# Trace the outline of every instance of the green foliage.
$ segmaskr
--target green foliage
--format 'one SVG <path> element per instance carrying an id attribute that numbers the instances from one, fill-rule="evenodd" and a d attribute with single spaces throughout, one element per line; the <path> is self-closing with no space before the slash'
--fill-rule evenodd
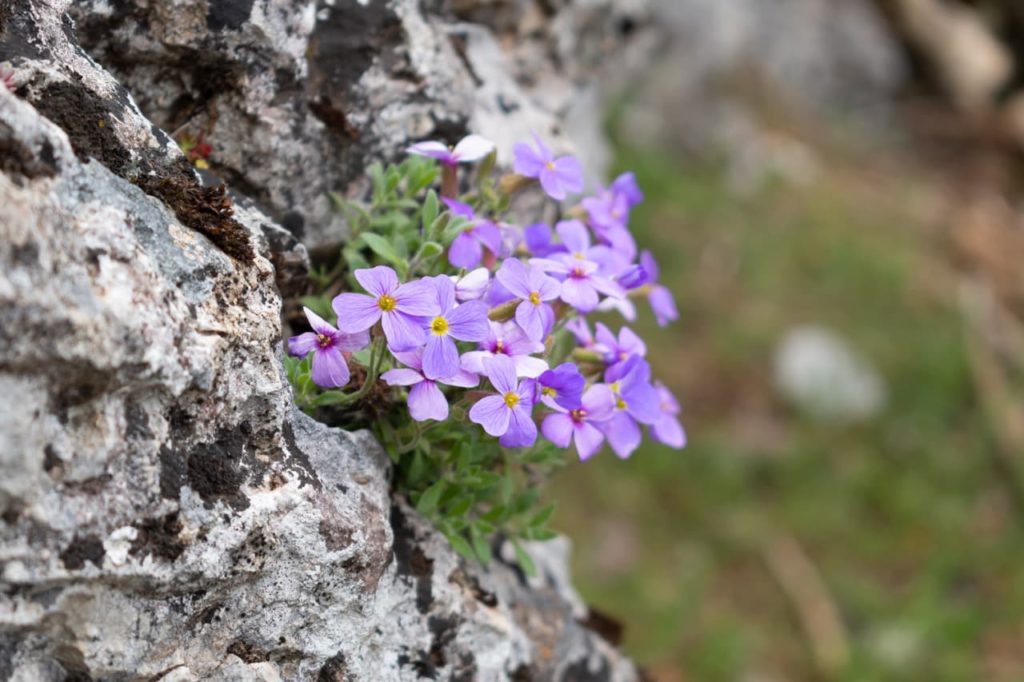
<path id="1" fill-rule="evenodd" d="M 405 406 L 406 390 L 387 386 L 377 378 L 394 365 L 379 337 L 372 347 L 354 354 L 350 364 L 366 373 L 359 389 L 321 390 L 310 380 L 310 359 L 285 358 L 286 368 L 298 405 L 309 414 L 332 425 L 372 429 L 395 464 L 394 484 L 449 540 L 459 555 L 486 563 L 492 559 L 495 540 L 508 539 L 523 570 L 531 575 L 536 569 L 520 542 L 551 539 L 556 534 L 548 527 L 555 507 L 544 503 L 539 488 L 563 462 L 564 453 L 545 441 L 523 450 L 506 450 L 465 418 L 471 400 L 464 390 L 441 386 L 451 403 L 448 421 L 413 422 Z M 465 219 L 452 215 L 431 187 L 440 175 L 435 161 L 413 156 L 394 166 L 373 165 L 367 170 L 373 187 L 368 205 L 331 194 L 332 205 L 347 218 L 353 232 L 333 269 L 316 269 L 311 276 L 320 293 L 302 298 L 302 303 L 330 322 L 335 318 L 327 291 L 360 290 L 351 273 L 357 269 L 385 265 L 394 268 L 402 280 L 445 273 L 449 268 L 443 255 L 456 236 L 470 225 Z M 479 214 L 508 208 L 508 197 L 499 196 L 489 173 L 495 162 L 493 156 L 481 164 L 477 189 L 459 200 L 472 204 Z M 567 357 L 573 345 L 566 332 L 559 333 L 550 360 Z"/>

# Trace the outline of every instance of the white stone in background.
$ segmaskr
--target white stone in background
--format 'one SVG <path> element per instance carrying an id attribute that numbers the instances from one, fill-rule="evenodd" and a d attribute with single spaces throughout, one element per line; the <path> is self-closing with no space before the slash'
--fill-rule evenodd
<path id="1" fill-rule="evenodd" d="M 801 410 L 818 419 L 836 421 L 862 421 L 877 415 L 884 406 L 886 398 L 886 386 L 878 370 L 849 346 L 845 340 L 830 330 L 815 326 L 802 326 L 789 330 L 776 350 L 774 372 L 776 387 L 783 396 Z"/>

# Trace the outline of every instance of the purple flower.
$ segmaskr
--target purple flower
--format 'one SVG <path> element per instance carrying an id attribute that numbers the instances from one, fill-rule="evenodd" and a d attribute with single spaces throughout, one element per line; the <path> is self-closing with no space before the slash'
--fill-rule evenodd
<path id="1" fill-rule="evenodd" d="M 625 172 L 617 177 L 611 184 L 610 189 L 613 192 L 622 195 L 625 199 L 629 208 L 631 208 L 643 202 L 644 196 L 640 189 L 633 172 Z"/>
<path id="2" fill-rule="evenodd" d="M 615 276 L 615 280 L 619 285 L 628 290 L 636 289 L 648 282 L 648 275 L 645 269 L 639 264 L 635 264 L 630 266 Z"/>
<path id="3" fill-rule="evenodd" d="M 552 237 L 552 230 L 546 223 L 537 223 L 525 227 L 523 235 L 525 244 L 528 252 L 532 255 L 538 257 L 546 257 L 554 253 L 564 252 L 565 248 L 561 245 L 554 243 Z"/>
<path id="4" fill-rule="evenodd" d="M 660 403 L 658 393 L 650 383 L 650 367 L 640 356 L 634 356 L 625 362 L 614 365 L 606 370 L 605 380 L 615 396 L 615 408 L 612 418 L 602 424 L 602 429 L 616 455 L 621 458 L 628 458 L 639 445 L 642 439 L 639 423 L 652 425 L 661 418 Z"/>
<path id="5" fill-rule="evenodd" d="M 473 270 L 461 276 L 453 275 L 449 276 L 455 286 L 455 297 L 457 301 L 462 302 L 472 300 L 477 300 L 483 297 L 488 285 L 490 282 L 490 273 L 488 269 L 482 267 Z"/>
<path id="6" fill-rule="evenodd" d="M 585 384 L 585 380 L 576 365 L 570 362 L 566 362 L 551 370 L 546 371 L 540 375 L 537 381 L 540 392 L 540 400 L 553 409 L 557 406 L 569 410 L 578 409 Z"/>
<path id="7" fill-rule="evenodd" d="M 541 358 L 531 357 L 535 353 L 544 351 L 544 343 L 531 341 L 517 325 L 510 323 L 499 323 L 491 322 L 489 335 L 485 341 L 481 343 L 478 350 L 465 353 L 462 357 L 462 368 L 472 372 L 483 373 L 485 360 L 498 356 L 507 356 L 513 361 L 518 376 L 528 378 L 536 378 L 548 369 L 548 363 Z"/>
<path id="8" fill-rule="evenodd" d="M 582 168 L 578 160 L 570 155 L 556 158 L 550 148 L 546 146 L 538 136 L 534 135 L 536 149 L 524 143 L 517 143 L 514 148 L 514 168 L 515 172 L 526 177 L 537 178 L 545 192 L 552 198 L 559 201 L 565 199 L 568 193 L 580 192 L 583 188 Z"/>
<path id="9" fill-rule="evenodd" d="M 382 320 L 383 330 L 392 351 L 407 351 L 422 346 L 426 340 L 426 334 L 419 317 L 432 317 L 439 314 L 436 289 L 431 280 L 423 279 L 401 285 L 393 269 L 382 265 L 369 269 L 357 269 L 354 274 L 357 280 L 371 295 L 344 293 L 334 298 L 332 305 L 338 317 L 338 328 L 349 333 L 364 331 L 374 325 L 378 320 Z"/>
<path id="10" fill-rule="evenodd" d="M 429 379 L 422 373 L 422 351 L 400 352 L 393 354 L 408 368 L 396 368 L 383 373 L 380 378 L 390 386 L 409 386 L 408 403 L 410 414 L 415 421 L 423 421 L 431 419 L 442 421 L 447 418 L 449 410 L 446 398 L 438 387 L 437 383 L 460 387 L 469 388 L 478 385 L 479 380 L 476 375 L 461 370 L 449 377 L 436 380 Z"/>
<path id="11" fill-rule="evenodd" d="M 492 221 L 484 220 L 475 223 L 455 237 L 449 249 L 448 256 L 449 262 L 454 266 L 459 268 L 472 269 L 479 265 L 483 254 L 483 246 L 496 256 L 502 250 L 502 236 L 501 231 Z M 449 198 L 441 199 L 455 215 L 474 221 L 475 215 L 472 207 Z"/>
<path id="12" fill-rule="evenodd" d="M 533 405 L 533 387 L 531 381 L 517 382 L 514 363 L 507 357 L 497 356 L 484 361 L 485 372 L 495 389 L 496 394 L 485 397 L 474 404 L 469 413 L 470 420 L 481 425 L 489 435 L 499 437 L 500 444 L 505 447 L 522 447 L 532 445 L 537 438 L 537 429 L 532 419 L 531 412 Z"/>
<path id="13" fill-rule="evenodd" d="M 569 410 L 556 407 L 556 412 L 547 416 L 542 423 L 541 430 L 545 437 L 557 446 L 565 448 L 574 441 L 580 459 L 585 462 L 599 450 L 605 438 L 602 432 L 594 423 L 601 424 L 613 416 L 615 397 L 608 387 L 599 383 L 591 387 L 583 394 L 580 408 Z"/>
<path id="14" fill-rule="evenodd" d="M 546 302 L 556 298 L 560 295 L 561 286 L 558 281 L 544 274 L 540 268 L 532 266 L 528 269 L 521 261 L 509 258 L 505 260 L 496 275 L 496 279 L 515 297 L 523 301 L 516 307 L 515 320 L 532 341 L 541 341 L 554 323 L 554 312 Z"/>
<path id="15" fill-rule="evenodd" d="M 629 206 L 625 195 L 609 190 L 604 190 L 595 197 L 589 197 L 582 200 L 581 204 L 587 211 L 591 223 L 598 231 L 609 231 L 619 229 L 626 229 L 629 219 Z"/>
<path id="16" fill-rule="evenodd" d="M 452 148 L 439 141 L 429 141 L 417 143 L 407 148 L 407 152 L 411 154 L 430 157 L 438 160 L 444 165 L 453 167 L 462 162 L 474 162 L 487 156 L 494 148 L 494 144 L 479 135 L 471 134 L 463 139 Z"/>
<path id="17" fill-rule="evenodd" d="M 650 252 L 645 250 L 641 255 L 640 262 L 648 277 L 649 287 L 648 300 L 655 315 L 658 325 L 663 327 L 678 319 L 679 315 L 672 293 L 665 287 L 657 283 L 659 271 L 656 261 Z"/>
<path id="18" fill-rule="evenodd" d="M 604 349 L 606 364 L 613 365 L 625 362 L 634 356 L 644 357 L 647 351 L 646 346 L 642 339 L 630 329 L 624 326 L 619 330 L 618 338 L 602 323 L 596 323 L 596 340 Z"/>
<path id="19" fill-rule="evenodd" d="M 585 316 L 582 315 L 571 319 L 565 323 L 565 328 L 573 334 L 579 346 L 584 349 L 593 349 L 596 343 Z"/>
<path id="20" fill-rule="evenodd" d="M 655 388 L 659 396 L 661 416 L 651 427 L 651 435 L 657 441 L 674 448 L 681 449 L 686 446 L 687 438 L 685 432 L 678 418 L 681 409 L 675 398 L 665 385 L 660 382 L 655 382 Z"/>
<path id="21" fill-rule="evenodd" d="M 304 308 L 304 313 L 313 330 L 290 338 L 288 342 L 289 353 L 296 357 L 304 357 L 313 351 L 311 378 L 316 385 L 327 388 L 344 386 L 349 382 L 350 372 L 343 352 L 355 352 L 369 345 L 369 334 L 364 331 L 350 335 L 339 331 L 308 308 Z"/>
<path id="22" fill-rule="evenodd" d="M 611 259 L 611 255 L 607 248 L 602 246 L 591 247 L 589 234 L 585 226 L 577 220 L 559 222 L 556 228 L 564 244 L 568 250 L 568 254 L 556 254 L 550 259 L 532 259 L 530 263 L 540 267 L 546 272 L 559 276 L 562 280 L 560 295 L 561 299 L 583 313 L 591 312 L 598 306 L 600 293 L 617 298 L 624 298 L 626 293 L 618 284 L 599 274 L 601 263 L 608 263 Z"/>
<path id="23" fill-rule="evenodd" d="M 446 275 L 439 275 L 433 278 L 436 291 L 436 298 L 440 310 L 439 314 L 431 319 L 424 319 L 427 338 L 423 356 L 423 370 L 426 377 L 432 379 L 438 379 L 455 375 L 460 370 L 460 359 L 454 339 L 477 342 L 486 340 L 490 331 L 488 319 L 488 307 L 482 301 L 470 301 L 457 306 L 455 300 L 455 285 Z"/>

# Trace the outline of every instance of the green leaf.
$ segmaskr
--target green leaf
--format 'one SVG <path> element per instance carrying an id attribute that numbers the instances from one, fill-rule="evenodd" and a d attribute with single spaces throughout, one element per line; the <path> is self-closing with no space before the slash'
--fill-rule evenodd
<path id="1" fill-rule="evenodd" d="M 439 501 L 446 488 L 446 483 L 443 481 L 437 481 L 426 490 L 420 497 L 416 504 L 417 510 L 424 515 L 429 515 L 436 509 Z"/>
<path id="2" fill-rule="evenodd" d="M 447 536 L 454 550 L 466 559 L 474 559 L 475 557 L 473 549 L 461 534 L 453 533 Z"/>
<path id="3" fill-rule="evenodd" d="M 436 192 L 430 190 L 427 194 L 421 213 L 421 222 L 425 231 L 431 226 L 438 215 L 439 211 L 439 202 Z"/>
<path id="4" fill-rule="evenodd" d="M 523 547 L 516 540 L 512 540 L 513 547 L 515 552 L 516 558 L 522 569 L 527 576 L 532 577 L 537 576 L 537 569 L 535 563 Z"/>
<path id="5" fill-rule="evenodd" d="M 555 510 L 555 504 L 551 503 L 540 510 L 529 522 L 529 526 L 533 528 L 540 528 L 545 526 L 549 521 Z"/>
<path id="6" fill-rule="evenodd" d="M 364 233 L 360 237 L 374 253 L 393 265 L 398 265 L 404 261 L 395 250 L 391 243 L 383 237 L 377 234 L 371 233 Z"/>
<path id="7" fill-rule="evenodd" d="M 464 516 L 473 504 L 473 496 L 463 495 L 453 499 L 447 506 L 445 510 L 445 516 L 454 517 Z"/>
<path id="8" fill-rule="evenodd" d="M 490 546 L 487 540 L 475 525 L 470 527 L 470 532 L 473 548 L 480 562 L 486 566 L 492 560 L 492 554 Z"/>

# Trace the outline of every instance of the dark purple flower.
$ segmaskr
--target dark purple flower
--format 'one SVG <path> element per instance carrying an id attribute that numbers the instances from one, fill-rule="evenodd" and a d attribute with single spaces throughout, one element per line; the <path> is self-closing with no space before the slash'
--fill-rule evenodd
<path id="1" fill-rule="evenodd" d="M 605 437 L 603 433 L 595 424 L 601 424 L 613 416 L 615 398 L 608 386 L 597 384 L 588 389 L 582 396 L 580 407 L 571 411 L 556 407 L 556 412 L 547 416 L 542 423 L 541 430 L 545 437 L 558 447 L 565 448 L 574 442 L 581 461 L 586 461 L 600 449 Z"/>
<path id="2" fill-rule="evenodd" d="M 351 335 L 339 331 L 308 308 L 304 308 L 305 315 L 313 331 L 304 333 L 290 338 L 288 342 L 289 354 L 298 357 L 304 357 L 313 351 L 311 378 L 316 385 L 327 388 L 335 388 L 344 386 L 349 382 L 350 372 L 343 352 L 355 352 L 369 345 L 369 335 L 365 330 Z"/>
<path id="3" fill-rule="evenodd" d="M 429 141 L 417 143 L 407 148 L 407 152 L 411 154 L 430 157 L 438 160 L 444 165 L 453 167 L 462 162 L 473 162 L 483 158 L 492 152 L 494 148 L 493 143 L 478 135 L 473 134 L 464 138 L 452 148 L 439 141 Z"/>
<path id="4" fill-rule="evenodd" d="M 672 293 L 665 287 L 657 283 L 659 274 L 659 270 L 656 261 L 650 252 L 645 250 L 641 255 L 640 262 L 648 276 L 649 289 L 648 300 L 655 315 L 658 325 L 663 327 L 678 319 L 679 315 Z"/>
<path id="5" fill-rule="evenodd" d="M 537 223 L 526 227 L 523 234 L 526 247 L 528 252 L 532 255 L 538 257 L 546 257 L 552 254 L 566 251 L 564 246 L 554 243 L 552 237 L 552 230 L 546 223 Z"/>
<path id="6" fill-rule="evenodd" d="M 468 228 L 456 236 L 449 248 L 448 257 L 450 263 L 457 268 L 472 269 L 479 265 L 483 256 L 483 248 L 486 247 L 494 256 L 502 252 L 502 234 L 498 226 L 488 220 L 481 220 L 474 223 Z M 447 198 L 441 199 L 454 214 L 472 221 L 476 220 L 473 209 L 469 205 Z"/>
<path id="7" fill-rule="evenodd" d="M 545 344 L 529 340 L 521 329 L 513 323 L 499 323 L 491 322 L 487 339 L 481 343 L 478 350 L 465 353 L 462 357 L 462 368 L 479 374 L 484 372 L 484 360 L 500 355 L 507 356 L 513 361 L 518 376 L 528 378 L 536 378 L 548 369 L 548 362 L 531 354 L 543 352 Z"/>
<path id="8" fill-rule="evenodd" d="M 651 427 L 651 435 L 657 441 L 674 448 L 681 449 L 685 447 L 687 440 L 686 434 L 678 418 L 681 409 L 675 398 L 665 385 L 660 382 L 655 382 L 655 388 L 659 395 L 661 416 Z"/>
<path id="9" fill-rule="evenodd" d="M 484 360 L 485 373 L 495 388 L 496 394 L 485 397 L 474 404 L 469 413 L 470 420 L 481 425 L 489 435 L 500 437 L 500 445 L 507 447 L 525 447 L 533 444 L 537 436 L 537 429 L 532 419 L 531 413 L 533 405 L 533 387 L 530 381 L 517 382 L 514 363 L 508 358 L 501 355 Z"/>
<path id="10" fill-rule="evenodd" d="M 642 439 L 639 423 L 652 425 L 661 418 L 659 395 L 650 382 L 650 367 L 640 356 L 634 356 L 623 363 L 619 363 L 608 368 L 605 374 L 605 380 L 615 397 L 615 407 L 612 418 L 602 424 L 602 429 L 615 454 L 622 459 L 628 458 L 639 445 Z"/>
<path id="11" fill-rule="evenodd" d="M 515 172 L 526 177 L 537 178 L 545 192 L 552 198 L 559 201 L 565 199 L 568 193 L 580 192 L 583 188 L 582 168 L 578 160 L 572 156 L 555 157 L 553 153 L 538 136 L 534 135 L 535 148 L 525 143 L 517 143 L 514 148 L 514 168 Z"/>
<path id="12" fill-rule="evenodd" d="M 640 264 L 634 264 L 614 277 L 616 282 L 625 289 L 630 290 L 638 288 L 648 282 L 648 276 L 646 271 Z"/>
<path id="13" fill-rule="evenodd" d="M 646 346 L 642 339 L 629 328 L 624 326 L 619 331 L 618 338 L 602 323 L 596 323 L 596 341 L 603 347 L 605 355 L 605 361 L 609 366 L 625 362 L 634 356 L 644 357 L 647 351 Z"/>
<path id="14" fill-rule="evenodd" d="M 609 189 L 613 192 L 621 195 L 625 197 L 627 205 L 631 208 L 643 202 L 644 196 L 640 189 L 633 172 L 625 172 L 618 176 L 612 183 Z"/>
<path id="15" fill-rule="evenodd" d="M 426 333 L 419 317 L 435 317 L 440 311 L 437 300 L 436 288 L 431 280 L 422 279 L 404 284 L 400 283 L 393 269 L 383 266 L 367 269 L 357 269 L 354 274 L 357 280 L 371 295 L 344 293 L 334 298 L 332 305 L 338 317 L 338 328 L 345 332 L 352 333 L 367 330 L 381 319 L 386 338 L 392 351 L 407 351 L 422 346 L 426 340 Z"/>
<path id="16" fill-rule="evenodd" d="M 557 406 L 569 410 L 578 409 L 585 384 L 585 380 L 576 365 L 570 362 L 566 362 L 551 370 L 546 371 L 539 376 L 537 381 L 540 392 L 540 400 L 546 405 L 553 408 Z"/>
<path id="17" fill-rule="evenodd" d="M 446 275 L 438 275 L 432 279 L 436 289 L 436 297 L 440 312 L 436 317 L 424 319 L 424 326 L 427 331 L 425 348 L 423 355 L 423 369 L 425 376 L 432 380 L 455 375 L 460 370 L 460 359 L 454 339 L 465 341 L 480 342 L 486 340 L 489 334 L 488 307 L 482 301 L 470 301 L 456 306 L 454 284 Z"/>
<path id="18" fill-rule="evenodd" d="M 394 354 L 397 359 L 408 367 L 389 370 L 380 376 L 390 386 L 409 386 L 407 401 L 411 417 L 418 422 L 431 419 L 442 421 L 448 417 L 449 410 L 447 400 L 437 385 L 438 383 L 454 386 L 468 388 L 478 385 L 479 380 L 476 375 L 461 370 L 449 377 L 435 380 L 428 379 L 422 372 L 422 351 L 400 352 Z"/>
<path id="19" fill-rule="evenodd" d="M 533 266 L 528 268 L 517 259 L 510 258 L 505 260 L 496 274 L 496 279 L 521 302 L 516 309 L 515 320 L 532 341 L 541 341 L 554 323 L 554 312 L 546 302 L 558 298 L 562 286 L 558 281 L 544 274 L 541 269 Z"/>

